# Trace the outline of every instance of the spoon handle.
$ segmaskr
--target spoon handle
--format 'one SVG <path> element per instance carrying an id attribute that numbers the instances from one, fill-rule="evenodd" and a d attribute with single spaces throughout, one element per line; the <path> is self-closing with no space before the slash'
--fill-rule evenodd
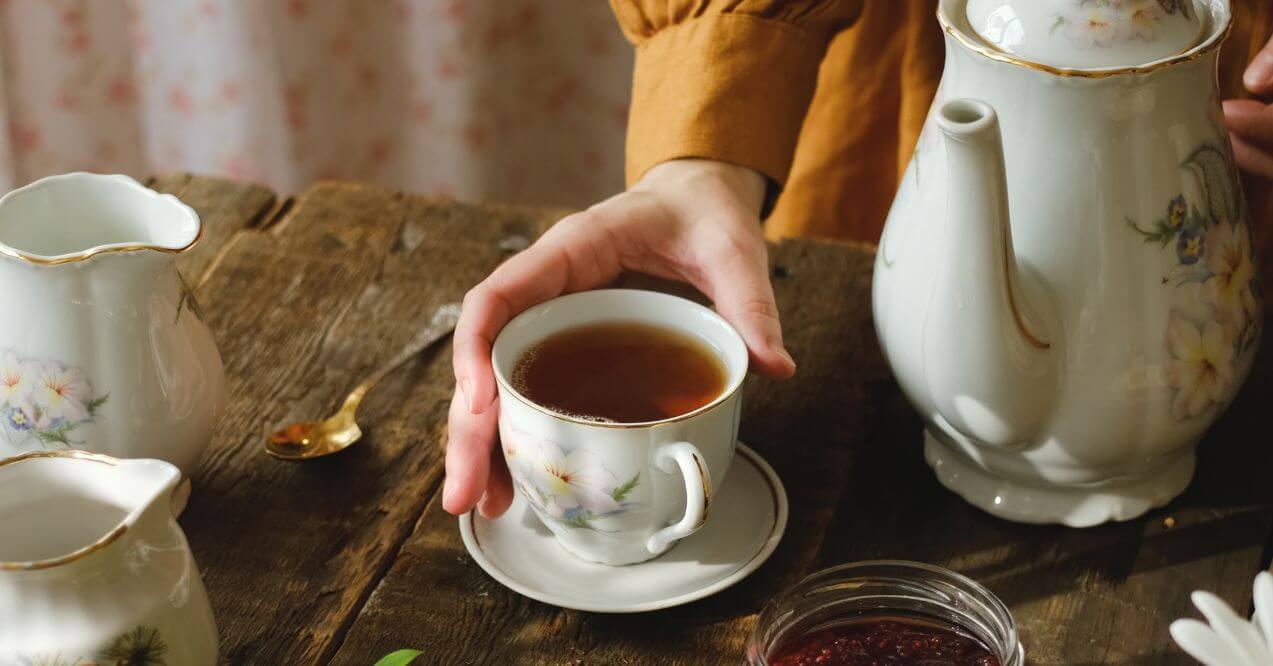
<path id="1" fill-rule="evenodd" d="M 460 304 L 455 302 L 442 305 L 435 312 L 429 324 L 418 331 L 408 344 L 394 357 L 381 365 L 348 395 L 343 409 L 351 407 L 356 408 L 366 394 L 376 385 L 397 368 L 432 346 L 453 332 L 457 324 L 461 308 Z"/>

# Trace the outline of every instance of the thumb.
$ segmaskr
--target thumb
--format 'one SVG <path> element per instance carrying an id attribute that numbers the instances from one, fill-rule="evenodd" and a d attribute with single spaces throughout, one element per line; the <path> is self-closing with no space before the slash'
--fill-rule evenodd
<path id="1" fill-rule="evenodd" d="M 755 248 L 743 247 L 720 252 L 706 262 L 702 269 L 706 284 L 699 286 L 713 299 L 717 312 L 737 329 L 748 347 L 752 364 L 758 372 L 775 379 L 788 379 L 795 373 L 796 363 L 785 347 L 779 315 L 768 273 L 767 253 L 763 241 L 757 238 Z"/>

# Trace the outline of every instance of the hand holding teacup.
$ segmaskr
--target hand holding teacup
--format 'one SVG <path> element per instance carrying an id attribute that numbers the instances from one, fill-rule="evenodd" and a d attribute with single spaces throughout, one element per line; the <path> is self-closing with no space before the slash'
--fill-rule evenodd
<path id="1" fill-rule="evenodd" d="M 763 178 L 747 168 L 702 160 L 675 160 L 653 168 L 630 190 L 558 223 L 529 249 L 507 261 L 466 296 L 464 310 L 455 335 L 454 362 L 458 388 L 451 406 L 443 503 L 446 510 L 459 515 L 477 506 L 482 515 L 495 518 L 506 510 L 513 498 L 511 479 L 497 447 L 499 405 L 490 354 L 497 334 L 516 314 L 559 295 L 604 286 L 627 269 L 687 281 L 709 296 L 723 318 L 737 329 L 749 351 L 751 367 L 774 378 L 790 377 L 796 367 L 785 350 L 768 274 L 768 259 L 758 219 L 764 188 Z"/>

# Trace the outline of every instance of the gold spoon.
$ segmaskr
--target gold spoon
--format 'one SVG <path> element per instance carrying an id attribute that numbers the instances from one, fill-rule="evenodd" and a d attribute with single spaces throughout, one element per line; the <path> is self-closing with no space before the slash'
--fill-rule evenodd
<path id="1" fill-rule="evenodd" d="M 284 460 L 297 461 L 326 456 L 342 451 L 362 438 L 362 432 L 355 419 L 356 413 L 363 399 L 372 388 L 397 368 L 452 333 L 459 318 L 460 303 L 449 303 L 438 308 L 429 324 L 417 334 L 401 352 L 378 368 L 349 394 L 338 412 L 327 420 L 292 424 L 272 434 L 266 444 L 266 451 L 273 457 Z"/>

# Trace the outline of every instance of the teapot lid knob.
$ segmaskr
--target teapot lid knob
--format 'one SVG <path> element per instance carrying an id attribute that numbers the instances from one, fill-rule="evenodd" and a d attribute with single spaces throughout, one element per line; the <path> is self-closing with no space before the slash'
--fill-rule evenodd
<path id="1" fill-rule="evenodd" d="M 1067 69 L 1101 69 L 1135 67 L 1179 55 L 1197 46 L 1205 36 L 1209 11 L 1195 0 L 967 0 L 966 16 L 972 30 L 991 47 L 1008 55 L 1044 66 Z"/>

